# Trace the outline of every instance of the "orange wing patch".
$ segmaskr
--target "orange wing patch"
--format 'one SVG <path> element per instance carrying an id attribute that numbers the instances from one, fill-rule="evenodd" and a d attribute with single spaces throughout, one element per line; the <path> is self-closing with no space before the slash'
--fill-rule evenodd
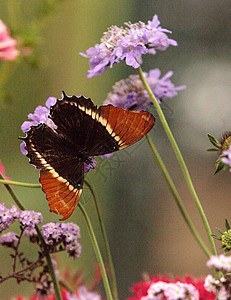
<path id="1" fill-rule="evenodd" d="M 69 182 L 60 176 L 53 170 L 43 171 L 43 169 L 40 173 L 40 182 L 42 185 L 42 189 L 45 193 L 50 207 L 50 211 L 63 216 L 61 220 L 65 220 L 70 217 L 77 205 L 81 195 L 82 189 L 78 189 L 73 187 Z"/>
<path id="2" fill-rule="evenodd" d="M 105 126 L 110 135 L 117 141 L 120 149 L 122 149 L 133 144 L 141 139 L 144 135 L 148 133 L 155 123 L 155 119 L 152 115 L 145 111 L 131 111 L 122 109 L 118 107 L 113 107 L 111 104 L 106 106 L 101 106 L 101 119 L 99 120 L 101 124 Z"/>

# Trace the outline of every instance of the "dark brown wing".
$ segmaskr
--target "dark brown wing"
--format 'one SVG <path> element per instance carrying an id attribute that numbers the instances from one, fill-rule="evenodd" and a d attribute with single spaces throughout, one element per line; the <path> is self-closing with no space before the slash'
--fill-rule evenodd
<path id="1" fill-rule="evenodd" d="M 32 164 L 36 166 L 36 168 L 41 169 L 40 176 L 40 181 L 42 185 L 42 188 L 46 195 L 51 211 L 63 216 L 62 220 L 67 219 L 73 212 L 79 200 L 82 191 L 84 170 L 83 162 L 76 155 L 75 146 L 68 141 L 63 137 L 57 134 L 45 124 L 41 124 L 37 126 L 32 126 L 23 140 L 26 144 L 27 156 Z"/>
<path id="2" fill-rule="evenodd" d="M 78 147 L 84 151 L 90 156 L 101 155 L 107 154 L 124 148 L 133 144 L 142 138 L 153 126 L 155 121 L 153 116 L 147 112 L 143 111 L 131 111 L 108 105 L 97 108 L 90 99 L 75 96 L 69 97 L 64 94 L 64 98 L 56 103 L 51 109 L 51 118 L 57 127 L 57 132 L 61 134 L 74 143 Z"/>

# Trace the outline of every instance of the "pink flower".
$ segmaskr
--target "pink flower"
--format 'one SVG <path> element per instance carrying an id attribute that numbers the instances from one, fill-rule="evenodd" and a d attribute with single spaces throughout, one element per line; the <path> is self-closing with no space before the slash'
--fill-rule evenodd
<path id="1" fill-rule="evenodd" d="M 5 175 L 5 170 L 4 166 L 1 161 L 0 159 L 0 172 L 4 178 L 4 179 L 9 180 L 11 179 Z"/>
<path id="2" fill-rule="evenodd" d="M 8 32 L 8 30 L 5 24 L 0 19 L 0 60 L 13 60 L 18 56 L 19 52 L 15 47 L 17 43 L 17 41 L 11 37 L 10 36 Z"/>

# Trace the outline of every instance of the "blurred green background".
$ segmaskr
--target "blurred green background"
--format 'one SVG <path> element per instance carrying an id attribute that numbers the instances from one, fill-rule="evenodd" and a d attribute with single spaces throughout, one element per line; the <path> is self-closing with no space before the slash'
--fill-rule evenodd
<path id="1" fill-rule="evenodd" d="M 224 131 L 230 130 L 231 95 L 231 2 L 218 0 L 190 1 L 150 1 L 146 0 L 88 1 L 63 0 L 58 3 L 55 10 L 42 20 L 36 53 L 37 69 L 24 61 L 15 68 L 4 87 L 5 91 L 10 94 L 10 101 L 2 102 L 0 112 L 0 158 L 5 166 L 7 175 L 13 180 L 37 183 L 39 175 L 20 152 L 18 137 L 23 135 L 19 128 L 29 113 L 39 105 L 43 105 L 49 96 L 60 98 L 62 89 L 69 95 L 80 94 L 90 97 L 98 106 L 102 103 L 115 82 L 136 72 L 124 63 L 116 65 L 100 76 L 88 79 L 84 76 L 88 69 L 88 60 L 78 54 L 99 42 L 103 32 L 112 24 L 122 26 L 125 21 L 148 21 L 157 13 L 162 26 L 173 31 L 172 38 L 178 41 L 179 47 L 170 47 L 167 51 L 144 57 L 143 69 L 147 71 L 157 67 L 161 69 L 163 76 L 169 69 L 174 71 L 173 81 L 176 85 L 187 84 L 187 90 L 180 92 L 178 96 L 164 103 L 163 108 L 189 169 L 197 191 L 209 220 L 214 234 L 216 227 L 224 228 L 224 219 L 230 217 L 230 172 L 221 172 L 213 177 L 216 154 L 205 152 L 210 146 L 207 136 L 207 132 L 219 138 Z M 156 164 L 144 140 L 126 150 L 120 151 L 112 157 L 106 160 L 99 159 L 97 168 L 91 171 L 87 178 L 94 187 L 99 197 L 117 275 L 120 299 L 124 299 L 130 295 L 129 289 L 133 283 L 139 281 L 144 271 L 152 275 L 156 274 L 204 276 L 209 272 L 205 266 L 206 258 L 194 240 L 184 222 L 176 206 L 163 177 Z M 181 172 L 157 117 L 155 127 L 150 134 L 167 165 L 189 212 L 202 236 L 206 238 L 200 218 L 186 186 Z M 22 29 L 36 18 L 41 3 L 51 3 L 55 1 L 10 0 L 0 2 L 0 18 L 12 28 Z M 74 270 L 82 267 L 86 278 L 91 278 L 95 257 L 85 224 L 77 208 L 69 220 L 75 222 L 81 227 L 82 236 L 81 241 L 83 249 L 81 258 L 74 262 L 65 255 L 61 255 L 60 268 L 63 269 L 67 266 Z M 43 212 L 45 222 L 58 221 L 56 214 L 50 214 L 45 196 L 41 190 L 14 187 L 16 194 L 28 209 Z M 0 300 L 21 294 L 28 297 L 32 291 L 32 287 L 26 283 L 18 286 L 14 280 L 9 280 L 0 286 Z M 100 241 L 97 222 L 89 190 L 85 187 L 82 198 L 95 226 Z M 8 250 L 0 248 L 0 272 L 5 274 L 12 268 Z M 0 188 L 0 201 L 9 204 L 13 202 L 2 185 Z M 25 250 L 32 258 L 33 252 L 26 245 Z M 149 110 L 156 116 L 154 109 Z M 4 65 L 0 61 L 0 68 Z"/>

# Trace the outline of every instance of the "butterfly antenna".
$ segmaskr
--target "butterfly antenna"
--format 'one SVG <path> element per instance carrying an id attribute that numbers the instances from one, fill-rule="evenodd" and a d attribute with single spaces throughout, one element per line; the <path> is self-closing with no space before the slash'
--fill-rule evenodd
<path id="1" fill-rule="evenodd" d="M 67 98 L 67 96 L 63 90 L 62 93 L 63 99 Z"/>

